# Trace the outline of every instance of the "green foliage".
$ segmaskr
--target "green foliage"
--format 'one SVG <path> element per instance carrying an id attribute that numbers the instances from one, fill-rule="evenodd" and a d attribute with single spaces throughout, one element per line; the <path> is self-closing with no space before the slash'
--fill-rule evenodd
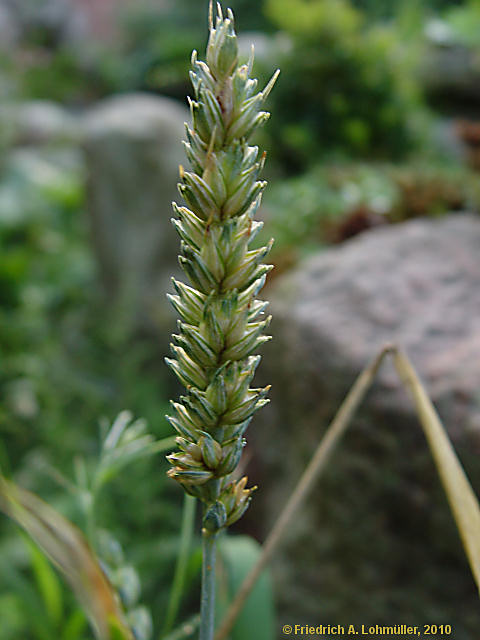
<path id="1" fill-rule="evenodd" d="M 54 627 L 58 627 L 63 615 L 63 601 L 62 590 L 58 579 L 51 566 L 36 545 L 27 538 L 26 543 L 30 552 L 31 560 L 36 582 L 44 603 L 45 609 Z"/>
<path id="2" fill-rule="evenodd" d="M 24 98 L 41 99 L 50 99 L 74 105 L 91 101 L 116 92 L 145 90 L 161 92 L 183 100 L 187 92 L 188 62 L 190 52 L 204 37 L 206 22 L 205 10 L 206 4 L 193 0 L 171 3 L 167 10 L 156 2 L 143 0 L 117 7 L 113 17 L 113 27 L 119 34 L 106 44 L 93 38 L 88 43 L 88 51 L 77 43 L 70 43 L 53 34 L 42 33 L 41 29 L 24 34 L 21 44 L 25 54 L 21 56 L 8 56 L 0 54 L 0 73 L 2 66 L 6 68 L 6 78 L 16 77 L 18 84 L 17 90 Z M 261 3 L 251 0 L 236 0 L 231 3 L 244 30 L 268 26 L 262 12 Z"/>
<path id="3" fill-rule="evenodd" d="M 352 0 L 352 4 L 366 13 L 369 18 L 377 19 L 380 18 L 390 18 L 394 17 L 406 7 L 411 6 L 415 4 L 427 13 L 433 13 L 444 9 L 449 8 L 453 5 L 461 5 L 465 0 L 426 0 L 420 3 L 415 0 L 397 0 L 395 3 L 390 0 Z"/>
<path id="4" fill-rule="evenodd" d="M 89 231 L 83 206 L 84 188 L 84 170 L 81 158 L 76 152 L 41 150 L 34 151 L 20 150 L 8 155 L 0 181 L 0 333 L 2 364 L 0 372 L 0 389 L 4 402 L 0 410 L 0 425 L 13 467 L 17 464 L 27 449 L 45 444 L 61 469 L 74 452 L 84 452 L 89 446 L 88 437 L 93 437 L 98 416 L 104 414 L 114 415 L 127 404 L 135 411 L 143 407 L 146 419 L 155 419 L 161 437 L 163 428 L 156 417 L 164 411 L 165 402 L 161 378 L 152 366 L 159 349 L 148 336 L 138 340 L 120 330 L 119 313 L 103 304 L 89 241 Z M 123 352 L 122 367 L 117 367 L 119 352 Z"/>
<path id="5" fill-rule="evenodd" d="M 90 621 L 96 636 L 100 640 L 110 640 L 109 625 L 110 621 L 115 621 L 116 626 L 123 631 L 125 640 L 134 640 L 123 619 L 123 614 L 113 590 L 87 544 L 80 531 L 58 512 L 34 494 L 21 488 L 14 483 L 0 476 L 0 509 L 27 532 L 59 570 L 77 597 Z M 38 558 L 34 558 L 35 573 L 48 619 L 55 626 L 61 615 L 56 585 L 51 576 L 47 576 L 45 565 Z"/>
<path id="6" fill-rule="evenodd" d="M 461 167 L 418 161 L 409 165 L 353 163 L 320 165 L 300 177 L 292 178 L 273 185 L 266 195 L 264 203 L 265 229 L 260 235 L 259 242 L 273 234 L 276 240 L 272 253 L 272 258 L 279 272 L 289 267 L 301 256 L 322 246 L 341 241 L 372 226 L 397 222 L 420 216 L 431 216 L 457 210 L 480 210 L 480 194 L 477 175 Z"/>
<path id="7" fill-rule="evenodd" d="M 217 573 L 217 589 L 219 596 L 217 617 L 220 621 L 233 597 L 238 591 L 243 581 L 258 559 L 261 552 L 261 546 L 249 536 L 223 536 L 219 543 L 219 569 Z M 273 640 L 275 636 L 275 624 L 273 592 L 272 586 L 268 572 L 264 571 L 257 582 L 238 617 L 230 636 L 231 640 Z"/>
<path id="8" fill-rule="evenodd" d="M 62 49 L 49 55 L 33 56 L 29 64 L 24 67 L 23 72 L 19 74 L 20 82 L 19 90 L 25 98 L 55 100 L 61 102 L 74 103 L 84 100 L 86 91 L 91 92 L 95 84 L 101 84 L 85 68 L 72 50 Z"/>
<path id="9" fill-rule="evenodd" d="M 351 5 L 350 0 L 331 0 L 327 2 L 320 0 L 311 1 L 301 0 L 267 0 L 266 11 L 274 24 L 296 37 L 316 42 L 320 35 L 333 39 L 356 35 L 362 21 L 362 14 Z"/>
<path id="10" fill-rule="evenodd" d="M 11 155 L 6 161 L 0 185 L 0 241 L 2 245 L 0 260 L 0 348 L 3 358 L 0 374 L 0 387 L 5 401 L 0 412 L 0 423 L 13 464 L 21 450 L 21 444 L 28 435 L 30 447 L 42 438 L 41 431 L 28 428 L 38 418 L 40 410 L 48 403 L 53 414 L 56 399 L 46 384 L 46 371 L 52 358 L 53 345 L 59 342 L 60 319 L 72 309 L 85 302 L 85 286 L 93 274 L 92 262 L 85 242 L 85 230 L 81 219 L 77 214 L 82 205 L 83 193 L 81 168 L 76 154 L 33 153 L 18 151 Z"/>
<path id="11" fill-rule="evenodd" d="M 267 0 L 266 9 L 272 20 L 291 37 L 292 47 L 280 62 L 282 77 L 272 98 L 276 116 L 271 129 L 273 140 L 272 149 L 290 170 L 297 170 L 333 151 L 341 154 L 402 156 L 414 146 L 415 138 L 411 121 L 418 109 L 418 92 L 406 62 L 406 54 L 392 29 L 363 26 L 363 16 L 346 0 L 333 3 L 322 0 L 307 2 L 303 0 Z"/>
<path id="12" fill-rule="evenodd" d="M 162 417 L 166 407 L 162 376 L 159 372 L 160 349 L 152 336 L 133 336 L 122 331 L 120 314 L 104 305 L 91 250 L 86 215 L 83 208 L 85 175 L 81 156 L 75 151 L 45 148 L 9 150 L 0 175 L 0 349 L 3 358 L 0 370 L 0 464 L 5 473 L 15 472 L 26 486 L 32 487 L 74 520 L 84 524 L 76 490 L 66 496 L 51 479 L 50 472 L 67 486 L 73 460 L 85 456 L 85 464 L 75 463 L 81 477 L 83 467 L 87 477 L 96 466 L 96 434 L 99 415 L 114 415 L 126 405 L 138 410 L 142 407 L 160 437 L 170 430 Z M 122 474 L 126 460 L 157 448 L 139 421 L 133 432 L 126 428 L 115 446 L 102 454 L 102 482 L 116 474 L 116 483 L 110 487 L 108 500 L 100 501 L 96 514 L 102 528 L 111 528 L 122 542 L 127 542 L 130 562 L 140 566 L 146 599 L 162 611 L 169 594 L 168 581 L 156 577 L 168 575 L 175 558 L 175 537 L 181 512 L 176 496 L 166 490 L 166 481 L 156 459 L 144 457 Z M 55 629 L 45 614 L 39 585 L 29 587 L 27 574 L 33 565 L 25 552 L 10 553 L 10 529 L 1 521 L 0 555 L 5 559 L 0 572 L 0 619 L 7 621 L 2 627 L 2 640 L 52 640 L 87 640 L 84 620 L 70 598 L 65 598 L 65 614 Z M 136 624 L 145 628 L 145 614 L 140 610 L 135 613 Z M 3 603 L 12 609 L 4 616 Z M 157 553 L 160 540 L 163 552 Z M 158 481 L 150 482 L 154 473 Z M 10 594 L 16 593 L 13 603 Z"/>
<path id="13" fill-rule="evenodd" d="M 0 617 L 2 621 L 2 640 L 47 640 L 57 636 L 60 640 L 87 640 L 84 634 L 87 624 L 85 616 L 79 609 L 75 608 L 69 593 L 59 592 L 58 578 L 47 561 L 36 547 L 25 537 L 17 534 L 14 539 L 3 538 L 1 548 L 2 558 L 0 562 L 2 592 L 0 596 Z M 36 568 L 32 565 L 33 555 L 37 556 L 34 561 Z"/>
<path id="14" fill-rule="evenodd" d="M 460 6 L 451 8 L 445 12 L 445 27 L 450 29 L 452 41 L 471 48 L 476 48 L 480 47 L 480 2 L 477 0 L 468 0 Z"/>
<path id="15" fill-rule="evenodd" d="M 129 626 L 133 630 L 136 640 L 150 640 L 152 633 L 152 623 L 149 611 L 138 603 L 141 589 L 136 569 L 126 562 L 120 543 L 106 530 L 97 530 L 95 510 L 101 488 L 127 466 L 172 447 L 172 438 L 157 442 L 147 433 L 144 421 L 133 421 L 129 412 L 122 412 L 108 429 L 104 425 L 100 456 L 90 471 L 84 461 L 77 459 L 75 483 L 58 476 L 75 497 L 82 512 L 92 548 L 97 548 L 103 562 L 101 570 L 81 534 L 69 521 L 35 495 L 24 490 L 0 476 L 0 508 L 28 533 L 46 556 L 55 564 L 72 588 L 86 612 L 98 637 L 107 640 L 117 638 L 131 640 L 131 635 L 117 602 L 122 604 Z M 35 579 L 51 630 L 59 629 L 63 619 L 62 593 L 57 577 L 43 555 L 33 543 L 28 542 Z M 69 625 L 69 634 L 82 627 Z M 118 598 L 113 595 L 112 587 L 117 590 Z M 103 574 L 108 575 L 108 583 Z"/>

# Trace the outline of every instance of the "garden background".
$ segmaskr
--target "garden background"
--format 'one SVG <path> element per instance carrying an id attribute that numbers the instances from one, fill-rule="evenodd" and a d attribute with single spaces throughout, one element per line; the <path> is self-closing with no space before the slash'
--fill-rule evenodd
<path id="1" fill-rule="evenodd" d="M 282 73 L 267 105 L 273 115 L 255 142 L 268 151 L 260 242 L 275 237 L 271 260 L 275 266 L 263 295 L 272 300 L 274 340 L 264 348 L 260 379 L 273 384 L 271 405 L 251 425 L 244 469 L 259 489 L 245 518 L 230 533 L 262 541 L 343 396 L 360 370 L 387 340 L 400 343 L 409 351 L 442 415 L 475 489 L 480 488 L 480 175 L 480 0 L 412 0 L 231 0 L 244 58 L 255 43 L 255 73 L 263 85 L 278 66 Z M 83 528 L 78 489 L 97 460 L 102 425 L 111 424 L 123 409 L 144 420 L 157 440 L 173 435 L 164 415 L 179 390 L 163 362 L 175 318 L 166 301 L 179 244 L 170 220 L 179 163 L 185 163 L 181 142 L 188 113 L 190 51 L 205 48 L 207 3 L 194 0 L 0 0 L 0 468 L 22 486 L 38 494 Z M 480 619 L 476 590 L 426 446 L 408 399 L 387 367 L 322 482 L 291 529 L 287 543 L 275 557 L 270 578 L 277 612 L 269 636 L 281 638 L 282 624 L 452 624 L 455 640 L 475 639 Z M 164 622 L 178 548 L 183 499 L 181 489 L 166 478 L 167 463 L 161 454 L 132 462 L 102 492 L 95 515 L 110 548 L 123 547 L 123 562 L 136 570 L 123 576 L 127 591 L 140 576 L 142 601 L 160 631 Z M 88 639 L 83 613 L 13 523 L 0 520 L 0 640 Z M 200 554 L 195 544 L 189 559 L 179 621 L 197 612 Z M 260 620 L 270 599 L 269 585 L 252 616 Z"/>

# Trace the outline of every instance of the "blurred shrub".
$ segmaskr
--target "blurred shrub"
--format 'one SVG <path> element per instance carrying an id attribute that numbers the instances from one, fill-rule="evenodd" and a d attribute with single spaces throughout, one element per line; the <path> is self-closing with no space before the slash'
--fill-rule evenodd
<path id="1" fill-rule="evenodd" d="M 370 16 L 374 18 L 385 17 L 391 17 L 397 15 L 399 9 L 402 10 L 405 5 L 414 5 L 421 6 L 424 11 L 430 13 L 436 12 L 449 7 L 462 4 L 464 0 L 425 0 L 421 3 L 418 3 L 417 0 L 397 0 L 397 3 L 390 0 L 352 0 L 355 6 L 365 11 Z"/>
<path id="2" fill-rule="evenodd" d="M 153 0 L 126 2 L 113 13 L 111 31 L 115 34 L 102 41 L 97 37 L 69 39 L 59 25 L 36 24 L 34 29 L 24 27 L 18 45 L 7 53 L 0 53 L 0 67 L 9 67 L 9 75 L 17 78 L 20 92 L 25 98 L 54 100 L 71 104 L 81 104 L 117 92 L 142 90 L 157 91 L 183 100 L 189 91 L 188 72 L 190 67 L 189 60 L 192 49 L 203 47 L 205 36 L 205 5 L 197 0 L 184 0 L 177 2 L 158 3 Z M 268 28 L 268 23 L 263 15 L 261 3 L 250 0 L 231 0 L 230 2 L 242 30 Z M 69 10 L 63 6 L 62 14 Z"/>
<path id="3" fill-rule="evenodd" d="M 119 320 L 114 311 L 104 306 L 89 245 L 87 219 L 84 210 L 84 172 L 80 154 L 70 149 L 21 149 L 8 152 L 0 171 L 0 279 L 0 466 L 6 475 L 13 471 L 20 484 L 34 489 L 72 518 L 81 523 L 75 502 L 48 474 L 52 466 L 70 477 L 73 461 L 85 456 L 88 470 L 97 449 L 98 419 L 105 415 L 111 417 L 127 406 L 146 416 L 156 437 L 171 435 L 171 429 L 163 418 L 169 393 L 164 388 L 162 355 L 153 336 L 132 336 L 118 329 Z M 119 476 L 107 499 L 98 504 L 98 525 L 113 530 L 121 543 L 128 545 L 129 557 L 140 569 L 146 599 L 159 614 L 165 610 L 176 551 L 180 504 L 176 487 L 168 485 L 161 459 L 144 459 Z M 85 621 L 71 601 L 55 632 L 50 631 L 38 589 L 30 584 L 31 564 L 23 546 L 15 540 L 11 524 L 0 519 L 0 618 L 3 622 L 1 640 L 45 640 L 56 636 L 86 640 Z"/>
<path id="4" fill-rule="evenodd" d="M 279 64 L 283 71 L 271 100 L 276 117 L 269 130 L 276 141 L 272 148 L 278 152 L 282 161 L 293 170 L 300 169 L 327 153 L 336 152 L 361 156 L 372 155 L 400 157 L 415 144 L 415 135 L 411 122 L 420 108 L 419 93 L 394 30 L 385 27 L 367 28 L 363 14 L 352 6 L 348 0 L 266 0 L 266 12 L 274 23 L 291 36 L 292 48 Z"/>
<path id="5" fill-rule="evenodd" d="M 136 90 L 143 89 L 157 91 L 183 100 L 190 91 L 188 76 L 190 66 L 189 62 L 191 51 L 203 47 L 205 36 L 205 6 L 197 0 L 184 0 L 180 2 L 172 2 L 163 9 L 150 2 L 141 2 L 128 5 L 120 20 L 121 43 L 117 51 L 111 52 L 105 51 L 100 61 L 100 68 L 107 85 L 114 91 Z M 236 19 L 241 30 L 266 28 L 267 24 L 261 10 L 261 3 L 254 0 L 230 0 L 229 4 L 235 13 Z"/>
<path id="6" fill-rule="evenodd" d="M 293 265 L 299 257 L 324 245 L 342 241 L 366 229 L 379 225 L 400 222 L 414 217 L 440 215 L 447 212 L 461 210 L 480 211 L 480 191 L 477 174 L 458 167 L 432 165 L 418 162 L 410 165 L 366 164 L 346 164 L 317 166 L 302 177 L 292 178 L 272 186 L 265 195 L 264 204 L 265 227 L 259 242 L 270 236 L 276 238 L 271 258 L 276 265 L 274 276 Z"/>
<path id="7" fill-rule="evenodd" d="M 154 337 L 125 335 L 119 326 L 120 319 L 103 304 L 89 245 L 89 231 L 83 207 L 83 167 L 78 155 L 69 151 L 37 151 L 19 150 L 7 157 L 0 182 L 0 349 L 2 356 L 0 375 L 0 393 L 4 401 L 0 409 L 0 430 L 13 467 L 17 467 L 30 449 L 46 446 L 61 467 L 69 462 L 73 451 L 88 451 L 98 418 L 102 414 L 112 415 L 128 406 L 152 421 L 157 437 L 170 430 L 157 416 L 162 416 L 166 400 L 162 390 L 161 355 L 153 343 Z M 123 363 L 117 365 L 121 353 Z"/>
<path id="8" fill-rule="evenodd" d="M 31 55 L 17 61 L 16 73 L 20 79 L 20 90 L 23 97 L 29 99 L 46 99 L 69 103 L 83 102 L 97 90 L 101 93 L 102 79 L 95 77 L 77 58 L 74 51 L 64 48 L 54 52 L 41 51 L 39 55 L 35 55 L 36 49 L 31 49 Z"/>
<path id="9" fill-rule="evenodd" d="M 467 0 L 460 6 L 452 7 L 447 10 L 444 15 L 446 28 L 450 30 L 451 37 L 454 42 L 469 47 L 476 48 L 480 47 L 480 4 L 479 0 Z"/>

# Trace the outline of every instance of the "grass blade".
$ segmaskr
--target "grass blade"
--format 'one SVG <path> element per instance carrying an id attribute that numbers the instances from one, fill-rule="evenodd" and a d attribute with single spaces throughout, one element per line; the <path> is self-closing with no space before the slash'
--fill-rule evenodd
<path id="1" fill-rule="evenodd" d="M 25 536 L 25 541 L 29 550 L 33 571 L 36 579 L 37 587 L 44 603 L 45 609 L 51 621 L 54 628 L 58 629 L 63 616 L 63 607 L 62 588 L 58 578 L 47 559 L 37 546 L 33 543 L 31 539 Z"/>
<path id="2" fill-rule="evenodd" d="M 181 529 L 179 550 L 172 584 L 163 633 L 166 634 L 171 630 L 177 616 L 184 588 L 186 573 L 193 535 L 196 504 L 196 499 L 185 493 Z"/>
<path id="3" fill-rule="evenodd" d="M 480 592 L 480 510 L 477 498 L 464 471 L 446 431 L 441 422 L 435 409 L 409 359 L 401 350 L 395 349 L 393 353 L 395 365 L 399 375 L 412 394 L 416 407 L 418 416 L 422 426 L 434 460 L 454 518 L 477 586 Z"/>
<path id="4" fill-rule="evenodd" d="M 124 640 L 133 640 L 131 632 L 125 623 L 114 592 L 80 531 L 71 523 L 38 497 L 0 476 L 0 508 L 28 533 L 49 559 L 56 565 L 72 588 L 88 616 L 99 640 L 112 640 L 113 629 L 115 629 L 115 637 Z"/>

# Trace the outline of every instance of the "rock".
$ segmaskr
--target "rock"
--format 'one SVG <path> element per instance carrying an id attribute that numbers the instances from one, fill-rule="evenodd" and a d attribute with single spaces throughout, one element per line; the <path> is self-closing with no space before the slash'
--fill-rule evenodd
<path id="1" fill-rule="evenodd" d="M 261 383 L 272 383 L 271 405 L 261 412 L 249 431 L 254 453 L 252 480 L 260 485 L 259 497 L 252 504 L 250 516 L 254 522 L 263 519 L 264 535 L 281 509 L 328 423 L 358 374 L 386 342 L 395 342 L 406 350 L 423 379 L 477 491 L 480 487 L 478 456 L 480 444 L 480 217 L 457 214 L 440 219 L 422 219 L 369 231 L 342 245 L 311 257 L 292 272 L 278 279 L 266 294 L 271 300 L 273 343 L 265 349 Z M 329 464 L 329 468 L 293 524 L 287 548 L 274 565 L 282 623 L 423 624 L 430 622 L 455 624 L 456 638 L 472 638 L 479 623 L 477 594 L 430 455 L 411 402 L 391 365 L 385 365 L 361 412 Z"/>
<path id="2" fill-rule="evenodd" d="M 81 136 L 79 120 L 67 110 L 58 104 L 48 101 L 38 100 L 15 104 L 5 104 L 0 107 L 0 125 L 2 129 L 9 128 L 9 141 L 15 145 L 77 144 Z"/>
<path id="3" fill-rule="evenodd" d="M 188 118 L 188 110 L 171 99 L 144 94 L 129 94 L 108 99 L 88 112 L 85 121 L 85 147 L 88 175 L 88 207 L 97 259 L 110 302 L 121 306 L 129 322 L 162 325 L 172 318 L 165 294 L 170 287 L 170 278 L 176 266 L 179 242 L 170 221 L 172 216 L 171 201 L 177 198 L 178 165 L 185 162 L 181 140 L 184 136 L 184 123 Z"/>
<path id="4" fill-rule="evenodd" d="M 480 98 L 479 80 L 480 76 L 477 53 L 473 48 L 469 48 L 460 43 L 454 41 L 440 42 L 431 39 L 426 44 L 424 54 L 421 61 L 420 70 L 422 85 L 428 93 L 439 94 L 445 98 L 449 103 L 459 104 L 464 109 L 465 99 L 477 102 Z"/>
<path id="5" fill-rule="evenodd" d="M 83 37 L 83 43 L 89 36 L 87 21 L 88 3 L 83 3 L 76 0 L 37 0 L 0 0 L 0 5 L 5 6 L 13 13 L 21 38 L 35 30 L 41 30 L 44 34 L 48 34 L 53 42 L 69 43 L 73 40 L 79 40 Z"/>
<path id="6" fill-rule="evenodd" d="M 436 122 L 432 124 L 429 142 L 435 150 L 437 157 L 443 157 L 450 161 L 466 164 L 470 155 L 467 141 L 462 138 L 461 126 L 462 122 L 451 118 L 438 118 Z"/>
<path id="7" fill-rule="evenodd" d="M 242 59 L 247 60 L 251 54 L 252 46 L 254 50 L 255 61 L 261 65 L 270 69 L 275 68 L 278 63 L 279 57 L 290 53 L 293 48 L 293 43 L 287 34 L 280 32 L 273 35 L 258 31 L 248 31 L 239 34 L 238 39 L 239 54 Z"/>
<path id="8" fill-rule="evenodd" d="M 9 4 L 5 3 L 5 0 L 0 0 L 0 50 L 2 53 L 10 51 L 17 43 L 20 29 L 18 22 L 15 17 L 14 12 Z"/>

